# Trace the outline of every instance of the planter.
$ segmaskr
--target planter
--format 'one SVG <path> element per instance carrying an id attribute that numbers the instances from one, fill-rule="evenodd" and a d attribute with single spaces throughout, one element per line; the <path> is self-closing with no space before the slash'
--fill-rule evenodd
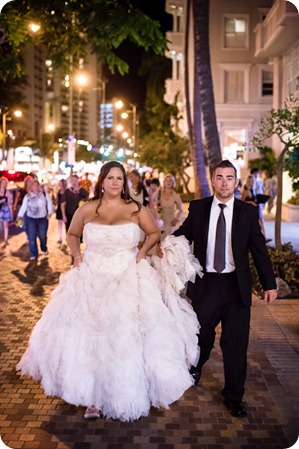
<path id="1" fill-rule="evenodd" d="M 295 205 L 286 203 L 283 203 L 282 206 L 282 220 L 289 222 L 299 222 L 299 205 Z"/>

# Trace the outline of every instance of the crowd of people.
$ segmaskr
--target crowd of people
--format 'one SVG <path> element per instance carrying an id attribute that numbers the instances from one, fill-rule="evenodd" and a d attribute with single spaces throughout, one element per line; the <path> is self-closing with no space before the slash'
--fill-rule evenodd
<path id="1" fill-rule="evenodd" d="M 90 178 L 88 173 L 84 173 L 81 177 L 73 173 L 66 179 L 62 178 L 55 185 L 43 184 L 38 182 L 37 176 L 29 174 L 24 180 L 24 186 L 19 189 L 14 197 L 7 187 L 9 181 L 3 176 L 0 180 L 0 220 L 3 226 L 4 245 L 8 245 L 9 222 L 16 221 L 17 226 L 21 227 L 26 234 L 29 245 L 31 262 L 38 259 L 37 241 L 39 239 L 41 254 L 48 255 L 47 238 L 48 221 L 54 213 L 57 223 L 58 238 L 57 243 L 62 246 L 66 244 L 66 235 L 75 212 L 83 203 L 93 197 L 95 184 Z M 182 203 L 179 194 L 175 192 L 176 181 L 173 175 L 169 174 L 165 175 L 162 185 L 160 185 L 160 180 L 151 176 L 149 172 L 142 174 L 135 168 L 127 172 L 130 197 L 149 209 L 162 233 L 162 238 L 171 233 L 181 223 L 183 215 Z M 145 235 L 141 229 L 139 247 L 143 246 Z"/>
<path id="2" fill-rule="evenodd" d="M 213 196 L 190 202 L 188 215 L 183 222 L 181 197 L 175 192 L 175 178 L 167 174 L 160 186 L 160 179 L 148 177 L 142 180 L 138 171 L 126 172 L 122 164 L 112 160 L 103 165 L 96 184 L 90 187 L 92 194 L 80 186 L 80 181 L 76 175 L 72 175 L 68 185 L 60 185 L 55 206 L 59 232 L 61 219 L 67 228 L 66 235 L 72 258 L 72 268 L 62 275 L 30 337 L 28 347 L 17 366 L 17 370 L 40 381 L 46 394 L 59 397 L 73 405 L 86 407 L 84 415 L 85 419 L 103 417 L 129 421 L 148 415 L 152 406 L 167 408 L 200 380 L 203 367 L 208 361 L 215 341 L 216 327 L 221 323 L 220 343 L 223 355 L 224 373 L 224 404 L 232 416 L 240 418 L 247 415 L 244 401 L 250 321 L 251 285 L 248 252 L 252 253 L 264 292 L 265 303 L 272 303 L 277 295 L 276 283 L 256 207 L 253 177 L 246 181 L 246 198 L 237 199 L 235 193 L 240 186 L 235 167 L 227 159 L 215 166 L 212 177 Z M 31 201 L 45 220 L 53 211 L 49 203 L 49 196 L 38 190 L 38 183 L 34 181 L 30 192 L 25 194 L 19 215 L 26 213 L 29 229 L 34 219 L 39 221 L 41 217 L 33 217 L 28 207 Z M 46 242 L 41 239 L 41 250 L 47 253 Z M 36 245 L 31 242 L 29 246 L 35 258 Z M 40 237 L 40 232 L 35 233 L 29 231 L 28 236 Z M 155 246 L 157 254 L 147 257 Z M 82 253 L 82 237 L 86 247 Z"/>

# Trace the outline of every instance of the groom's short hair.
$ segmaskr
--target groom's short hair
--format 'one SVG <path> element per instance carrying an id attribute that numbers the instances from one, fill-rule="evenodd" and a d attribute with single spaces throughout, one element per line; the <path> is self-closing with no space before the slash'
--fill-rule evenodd
<path id="1" fill-rule="evenodd" d="M 220 161 L 214 168 L 213 171 L 213 177 L 215 173 L 217 168 L 233 168 L 234 170 L 235 176 L 237 180 L 237 172 L 236 168 L 230 161 L 225 159 L 225 160 Z"/>

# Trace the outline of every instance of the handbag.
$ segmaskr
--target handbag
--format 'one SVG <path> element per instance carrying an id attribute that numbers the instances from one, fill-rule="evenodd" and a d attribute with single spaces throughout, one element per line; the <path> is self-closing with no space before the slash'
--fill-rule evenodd
<path id="1" fill-rule="evenodd" d="M 257 204 L 264 204 L 269 200 L 270 196 L 271 195 L 261 194 L 257 194 L 256 196 L 256 200 Z"/>

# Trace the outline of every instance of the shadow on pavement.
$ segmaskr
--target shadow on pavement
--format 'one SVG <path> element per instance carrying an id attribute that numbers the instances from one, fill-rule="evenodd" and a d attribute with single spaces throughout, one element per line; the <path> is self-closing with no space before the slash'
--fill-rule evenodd
<path id="1" fill-rule="evenodd" d="M 26 267 L 23 271 L 18 270 L 13 270 L 12 274 L 16 276 L 20 282 L 30 285 L 30 293 L 34 296 L 43 296 L 45 293 L 44 286 L 49 285 L 55 285 L 58 281 L 59 275 L 60 277 L 60 272 L 54 272 L 49 265 L 49 260 L 46 258 L 39 261 L 31 261 Z"/>

